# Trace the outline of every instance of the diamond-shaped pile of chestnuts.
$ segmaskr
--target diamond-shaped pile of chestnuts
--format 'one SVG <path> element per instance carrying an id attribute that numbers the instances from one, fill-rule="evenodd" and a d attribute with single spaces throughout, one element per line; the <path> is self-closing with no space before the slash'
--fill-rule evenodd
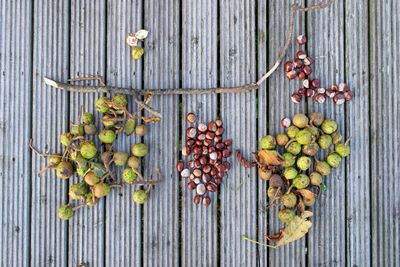
<path id="1" fill-rule="evenodd" d="M 58 217 L 64 220 L 68 220 L 73 216 L 76 210 L 84 206 L 92 206 L 97 204 L 100 199 L 108 195 L 113 187 L 121 187 L 125 184 L 133 184 L 145 186 L 133 192 L 133 201 L 138 204 L 144 204 L 147 200 L 151 185 L 157 183 L 159 180 L 147 180 L 140 174 L 141 160 L 148 152 L 148 146 L 143 143 L 137 143 L 131 146 L 131 155 L 123 151 L 114 151 L 112 145 L 120 132 L 128 136 L 134 133 L 138 136 L 145 136 L 148 127 L 144 124 L 135 125 L 139 117 L 127 110 L 128 101 L 125 95 L 117 94 L 111 99 L 107 97 L 100 97 L 95 103 L 97 111 L 103 113 L 102 120 L 102 129 L 98 130 L 95 124 L 95 116 L 91 113 L 81 111 L 79 121 L 70 127 L 70 131 L 60 135 L 60 141 L 64 149 L 63 153 L 58 154 L 40 153 L 30 142 L 30 147 L 40 155 L 47 158 L 49 165 L 42 170 L 54 169 L 57 177 L 66 180 L 70 178 L 75 174 L 80 178 L 78 182 L 73 184 L 69 187 L 70 202 L 59 208 Z M 117 168 L 121 168 L 121 182 L 114 174 Z M 96 135 L 102 144 L 94 143 Z"/>
<path id="2" fill-rule="evenodd" d="M 182 150 L 183 157 L 188 157 L 192 155 L 193 159 L 189 160 L 186 165 L 183 160 L 179 160 L 176 165 L 176 169 L 180 173 L 181 177 L 188 180 L 187 187 L 189 190 L 193 190 L 197 193 L 193 197 L 193 202 L 197 204 L 201 203 L 205 206 L 209 206 L 211 203 L 210 193 L 214 193 L 218 191 L 223 178 L 231 167 L 230 163 L 226 160 L 231 156 L 231 151 L 232 139 L 223 139 L 224 128 L 221 120 L 210 121 L 207 125 L 202 123 L 195 125 L 197 119 L 194 113 L 188 113 L 186 117 L 187 121 L 191 124 L 186 130 L 186 140 Z"/>
<path id="3" fill-rule="evenodd" d="M 242 159 L 239 152 L 238 161 L 246 167 L 250 167 L 257 166 L 260 179 L 269 181 L 269 187 L 267 193 L 271 203 L 282 207 L 278 215 L 280 220 L 285 223 L 289 222 L 294 218 L 296 214 L 302 214 L 307 207 L 314 205 L 315 201 L 319 194 L 320 189 L 324 187 L 323 180 L 323 176 L 328 176 L 332 170 L 338 167 L 344 158 L 350 155 L 350 148 L 347 141 L 343 143 L 343 137 L 339 131 L 337 122 L 333 120 L 324 118 L 322 113 L 317 112 L 307 115 L 299 113 L 292 118 L 284 118 L 280 121 L 282 125 L 287 131 L 274 136 L 270 135 L 264 136 L 260 141 L 260 150 L 256 153 L 255 162 L 250 163 Z"/>
<path id="4" fill-rule="evenodd" d="M 353 92 L 351 91 L 346 83 L 339 83 L 339 85 L 333 84 L 327 89 L 321 86 L 320 80 L 310 77 L 313 72 L 312 67 L 314 61 L 303 49 L 296 52 L 296 57 L 292 60 L 286 61 L 283 66 L 288 80 L 292 80 L 296 78 L 302 81 L 303 87 L 298 89 L 297 91 L 291 95 L 291 98 L 294 103 L 300 103 L 303 97 L 312 98 L 316 102 L 321 104 L 325 102 L 327 98 L 331 98 L 336 105 L 341 105 L 348 101 L 352 100 L 353 96 Z M 297 36 L 297 44 L 300 46 L 306 45 L 307 39 L 304 35 Z"/>

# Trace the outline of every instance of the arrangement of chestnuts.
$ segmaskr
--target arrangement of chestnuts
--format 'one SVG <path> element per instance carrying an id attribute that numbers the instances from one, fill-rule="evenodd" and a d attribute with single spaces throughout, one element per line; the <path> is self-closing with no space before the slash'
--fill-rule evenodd
<path id="1" fill-rule="evenodd" d="M 193 197 L 193 202 L 197 204 L 201 203 L 205 206 L 209 206 L 211 203 L 210 193 L 218 192 L 222 179 L 229 170 L 231 166 L 227 160 L 231 155 L 231 151 L 232 139 L 223 139 L 224 128 L 221 120 L 210 121 L 207 125 L 202 123 L 195 125 L 197 120 L 196 115 L 192 113 L 188 113 L 186 117 L 187 122 L 191 124 L 186 130 L 186 140 L 182 150 L 183 157 L 188 157 L 192 154 L 192 159 L 185 164 L 184 160 L 179 160 L 176 165 L 176 169 L 184 179 L 188 179 L 187 188 L 190 190 L 195 190 L 196 193 Z"/>
<path id="2" fill-rule="evenodd" d="M 143 124 L 136 125 L 137 115 L 130 113 L 127 109 L 128 101 L 125 95 L 117 94 L 111 99 L 107 97 L 100 97 L 95 103 L 97 111 L 103 113 L 102 120 L 102 129 L 96 129 L 94 114 L 81 111 L 79 121 L 70 127 L 70 131 L 60 135 L 60 141 L 64 149 L 63 153 L 59 154 L 42 153 L 32 146 L 32 139 L 30 143 L 31 150 L 48 159 L 49 165 L 42 170 L 54 169 L 58 178 L 66 180 L 70 178 L 76 173 L 80 178 L 79 182 L 72 184 L 69 189 L 70 202 L 60 207 L 58 213 L 60 219 L 67 220 L 71 218 L 77 209 L 86 206 L 93 206 L 102 198 L 108 195 L 113 187 L 120 187 L 124 184 L 133 184 L 145 186 L 146 188 L 137 189 L 133 194 L 133 201 L 138 204 L 144 204 L 147 200 L 151 185 L 159 182 L 159 180 L 147 180 L 140 174 L 141 159 L 148 154 L 148 146 L 143 143 L 137 143 L 131 146 L 131 155 L 123 151 L 114 151 L 112 145 L 116 139 L 118 134 L 123 133 L 128 136 L 134 133 L 139 136 L 145 135 L 147 131 L 147 126 Z M 121 176 L 123 180 L 118 182 L 114 172 L 117 167 L 122 167 Z M 103 146 L 95 145 L 94 136 L 98 137 Z M 74 202 L 79 204 L 73 206 Z"/>
<path id="3" fill-rule="evenodd" d="M 325 102 L 327 98 L 331 98 L 336 105 L 341 105 L 348 101 L 351 101 L 353 97 L 353 93 L 347 84 L 343 83 L 331 85 L 328 89 L 321 86 L 320 80 L 311 78 L 312 71 L 313 58 L 308 55 L 304 50 L 297 51 L 295 59 L 284 62 L 284 71 L 288 80 L 292 80 L 296 78 L 302 81 L 303 87 L 298 89 L 297 91 L 291 95 L 291 98 L 294 103 L 300 103 L 303 96 L 314 99 L 314 101 L 321 104 Z M 301 46 L 306 44 L 307 38 L 303 35 L 297 36 L 297 43 Z"/>
<path id="4" fill-rule="evenodd" d="M 333 120 L 324 118 L 323 113 L 315 112 L 308 115 L 302 114 L 296 114 L 292 119 L 284 117 L 281 121 L 281 125 L 286 129 L 286 133 L 280 133 L 274 136 L 270 135 L 264 136 L 260 141 L 260 150 L 256 153 L 255 162 L 243 164 L 243 159 L 238 158 L 239 162 L 248 167 L 257 166 L 260 178 L 269 182 L 269 187 L 267 193 L 268 197 L 273 205 L 278 205 L 282 207 L 278 214 L 279 218 L 283 223 L 287 224 L 297 215 L 301 216 L 307 207 L 313 206 L 321 188 L 323 188 L 323 176 L 328 176 L 332 170 L 338 167 L 344 158 L 350 155 L 350 148 L 347 141 L 343 143 L 343 137 L 339 131 L 337 123 Z M 324 156 L 322 151 L 327 151 Z M 325 157 L 321 160 L 316 158 Z"/>

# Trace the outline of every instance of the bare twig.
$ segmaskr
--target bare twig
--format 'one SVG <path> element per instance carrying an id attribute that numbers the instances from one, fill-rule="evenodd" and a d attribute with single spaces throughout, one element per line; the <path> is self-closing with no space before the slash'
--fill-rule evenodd
<path id="1" fill-rule="evenodd" d="M 207 94 L 245 93 L 258 89 L 260 85 L 274 73 L 282 61 L 288 49 L 293 35 L 295 16 L 297 12 L 306 12 L 323 9 L 337 1 L 335 0 L 326 0 L 304 8 L 297 3 L 292 4 L 290 9 L 289 26 L 284 44 L 277 58 L 273 64 L 257 82 L 235 87 L 221 87 L 201 89 L 197 88 L 178 88 L 154 90 L 155 89 L 139 90 L 134 90 L 131 88 L 125 88 L 106 86 L 104 83 L 99 86 L 87 86 L 73 85 L 59 82 L 44 76 L 45 83 L 55 88 L 71 92 L 92 93 L 119 93 L 129 95 L 133 95 L 136 103 L 143 106 L 143 108 L 150 112 L 155 112 L 151 108 L 141 101 L 140 101 L 139 96 L 150 93 L 154 95 L 184 95 Z M 84 78 L 75 78 L 70 81 L 88 80 Z M 98 80 L 102 83 L 102 79 L 96 78 Z M 92 81 L 94 77 L 89 77 Z"/>

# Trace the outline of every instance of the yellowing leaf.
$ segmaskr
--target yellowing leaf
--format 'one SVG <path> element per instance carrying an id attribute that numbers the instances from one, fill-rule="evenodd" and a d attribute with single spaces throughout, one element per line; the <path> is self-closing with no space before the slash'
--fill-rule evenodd
<path id="1" fill-rule="evenodd" d="M 131 54 L 132 58 L 136 60 L 140 59 L 144 53 L 144 48 L 140 47 L 133 47 Z"/>
<path id="2" fill-rule="evenodd" d="M 142 117 L 142 120 L 146 123 L 154 123 L 160 121 L 160 118 L 158 117 Z"/>
<path id="3" fill-rule="evenodd" d="M 282 164 L 283 163 L 283 159 L 282 157 L 277 151 L 273 150 L 261 150 L 258 152 L 258 156 L 259 158 L 261 163 L 268 166 L 278 166 Z"/>
<path id="4" fill-rule="evenodd" d="M 300 189 L 296 191 L 299 192 L 304 198 L 309 199 L 314 199 L 316 196 L 316 194 L 309 190 L 305 189 Z"/>
<path id="5" fill-rule="evenodd" d="M 280 239 L 276 244 L 277 247 L 293 242 L 305 236 L 308 232 L 312 225 L 311 221 L 307 219 L 313 215 L 314 214 L 310 211 L 305 210 L 301 216 L 295 216 L 293 220 L 286 224 L 286 226 L 283 230 L 281 234 L 281 238 Z"/>

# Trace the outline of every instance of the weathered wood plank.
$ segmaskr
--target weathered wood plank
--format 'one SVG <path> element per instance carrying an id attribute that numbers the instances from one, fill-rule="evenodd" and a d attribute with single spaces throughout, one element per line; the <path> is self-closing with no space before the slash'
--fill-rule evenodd
<path id="1" fill-rule="evenodd" d="M 32 65 L 31 46 L 26 44 L 32 44 L 32 3 L 28 1 L 0 1 L 0 71 L 1 75 L 0 82 L 0 145 L 0 177 L 1 181 L 0 200 L 0 220 L 1 224 L 0 239 L 0 265 L 9 266 L 23 266 L 29 264 L 30 246 L 29 238 L 31 226 L 30 221 L 30 199 L 31 181 L 30 177 L 31 169 L 31 154 L 27 146 L 31 131 L 32 79 Z"/>
<path id="2" fill-rule="evenodd" d="M 217 86 L 218 71 L 217 66 L 217 55 L 218 51 L 217 44 L 217 2 L 193 1 L 182 1 L 182 86 L 190 88 L 204 88 Z M 218 263 L 218 254 L 217 241 L 218 235 L 217 228 L 218 224 L 217 217 L 217 203 L 218 195 L 211 193 L 212 203 L 208 208 L 201 205 L 196 206 L 191 198 L 196 194 L 186 189 L 187 180 L 183 180 L 182 183 L 182 246 L 181 250 L 182 266 L 216 266 Z M 194 112 L 198 117 L 199 122 L 206 123 L 217 118 L 217 95 L 204 95 L 200 96 L 182 96 L 182 113 L 181 117 L 182 123 L 182 144 L 186 141 L 185 130 L 190 124 L 186 122 L 185 117 L 188 112 Z"/>
<path id="3" fill-rule="evenodd" d="M 126 33 L 133 32 L 143 27 L 142 25 L 143 1 L 137 0 L 133 0 L 113 1 L 109 0 L 107 5 L 107 66 L 106 75 L 108 84 L 118 86 L 138 88 L 142 88 L 142 72 L 143 60 L 137 61 L 131 59 L 130 52 L 131 48 L 125 44 Z M 142 208 L 132 202 L 132 197 L 135 187 L 127 185 L 122 190 L 118 189 L 114 190 L 107 199 L 106 206 L 106 236 L 105 247 L 106 251 L 105 262 L 106 266 L 140 266 L 142 261 L 141 248 L 142 237 L 141 230 L 141 216 Z M 119 135 L 115 146 L 115 150 L 120 151 L 130 152 L 130 147 L 137 141 L 141 140 L 134 135 L 127 137 L 124 135 Z M 138 108 L 131 98 L 128 98 L 129 102 L 129 109 L 133 111 Z M 124 169 L 118 168 L 118 176 L 120 179 L 120 172 Z"/>
<path id="4" fill-rule="evenodd" d="M 106 33 L 105 28 L 106 8 L 105 1 L 99 1 L 82 0 L 71 2 L 71 58 L 70 77 L 93 75 L 105 75 L 105 51 Z M 105 199 L 101 199 L 95 207 L 86 207 L 78 211 L 74 217 L 69 223 L 69 257 L 68 264 L 74 266 L 80 263 L 87 263 L 93 266 L 104 266 L 105 244 L 104 230 L 105 214 Z M 97 121 L 99 122 L 99 115 L 95 110 L 95 100 L 101 96 L 97 94 L 70 93 L 70 121 L 77 121 L 80 106 L 83 105 L 86 111 L 95 112 Z M 72 183 L 78 181 L 77 177 L 70 182 Z"/>
<path id="5" fill-rule="evenodd" d="M 222 265 L 231 266 L 241 265 L 250 266 L 256 265 L 257 259 L 257 250 L 253 244 L 242 240 L 242 235 L 257 236 L 257 177 L 254 169 L 246 169 L 235 163 L 222 184 L 220 197 L 221 201 L 221 223 L 220 260 Z M 256 79 L 255 56 L 255 6 L 253 1 L 232 1 L 220 0 L 220 76 L 221 86 L 233 86 L 252 82 Z M 251 152 L 256 150 L 256 103 L 255 92 L 244 94 L 221 95 L 221 117 L 224 123 L 226 136 L 234 140 L 233 147 L 241 149 L 246 157 L 251 157 Z M 229 161 L 233 163 L 237 160 L 233 156 Z"/>
<path id="6" fill-rule="evenodd" d="M 346 137 L 353 137 L 350 143 L 351 145 L 352 154 L 347 160 L 342 163 L 346 165 L 346 230 L 347 239 L 346 258 L 347 266 L 371 266 L 371 231 L 370 184 L 370 149 L 369 145 L 370 141 L 369 133 L 370 129 L 369 120 L 369 103 L 370 99 L 369 90 L 368 38 L 368 7 L 364 1 L 346 1 L 345 6 L 345 75 L 350 87 L 354 89 L 355 95 L 353 101 L 346 104 Z"/>
<path id="7" fill-rule="evenodd" d="M 400 55 L 400 37 L 399 33 L 400 21 L 398 14 L 400 6 L 399 1 L 370 1 L 370 55 L 369 59 L 370 71 L 371 99 L 370 103 L 371 117 L 371 189 L 372 233 L 372 261 L 374 266 L 400 266 L 400 215 L 400 182 L 399 177 L 400 155 L 399 157 L 400 145 L 399 139 L 400 131 L 399 119 L 400 109 L 399 83 L 400 71 L 399 65 Z"/>
<path id="8" fill-rule="evenodd" d="M 293 92 L 299 88 L 299 82 L 288 81 L 283 73 L 281 65 L 278 70 L 272 75 L 268 81 L 268 89 L 265 93 L 260 90 L 259 97 L 260 101 L 259 108 L 259 118 L 260 116 L 259 126 L 265 129 L 260 129 L 259 138 L 268 133 L 275 134 L 285 131 L 280 125 L 280 120 L 284 117 L 291 117 L 297 113 L 306 111 L 304 101 L 299 104 L 295 104 L 291 101 L 290 97 Z M 269 42 L 268 47 L 268 54 L 269 62 L 273 62 L 276 58 L 280 51 L 286 38 L 289 23 L 290 5 L 298 1 L 270 1 L 268 9 L 269 15 L 269 20 L 267 25 Z M 269 249 L 269 266 L 305 266 L 305 240 L 303 239 L 278 249 Z M 304 34 L 304 14 L 298 13 L 295 20 L 294 29 L 294 35 L 289 49 L 287 53 L 287 58 L 293 58 L 298 48 L 295 42 L 295 37 L 300 34 Z M 278 218 L 278 214 L 279 208 L 271 207 L 269 214 L 269 225 L 264 225 L 264 229 L 260 227 L 260 231 L 267 228 L 270 234 L 277 232 L 283 225 Z M 259 182 L 266 187 L 259 189 L 266 195 L 267 186 L 265 182 Z M 259 63 L 259 68 L 264 67 L 264 72 L 266 68 Z M 262 236 L 265 232 L 260 232 L 260 240 Z M 305 1 L 300 1 L 299 4 L 303 5 Z M 266 200 L 265 195 L 264 204 Z"/>
<path id="9" fill-rule="evenodd" d="M 144 211 L 143 224 L 143 266 L 177 266 L 179 262 L 179 245 L 178 198 L 179 184 L 177 180 L 178 175 L 174 167 L 178 154 L 179 132 L 178 116 L 179 100 L 178 96 L 153 97 L 152 106 L 160 111 L 163 115 L 163 119 L 158 123 L 152 125 L 148 135 L 143 139 L 149 146 L 149 154 L 145 159 L 145 173 L 148 178 L 154 174 L 154 168 L 158 167 L 166 179 L 152 190 L 148 203 L 143 206 Z M 159 88 L 178 87 L 180 67 L 179 44 L 180 34 L 179 29 L 180 1 L 174 0 L 166 1 L 145 1 L 145 28 L 151 32 L 145 43 L 146 50 L 144 58 L 144 88 Z"/>
<path id="10" fill-rule="evenodd" d="M 34 25 L 33 84 L 32 137 L 37 148 L 43 149 L 47 146 L 51 153 L 61 153 L 62 147 L 59 141 L 59 135 L 68 130 L 69 105 L 67 93 L 51 89 L 43 83 L 43 76 L 50 76 L 63 80 L 68 79 L 69 63 L 69 3 L 64 1 L 51 1 L 45 0 L 36 2 L 34 9 Z M 31 224 L 36 227 L 31 227 L 31 254 L 30 265 L 35 266 L 61 266 L 67 264 L 67 235 L 68 223 L 58 219 L 57 214 L 58 208 L 68 202 L 67 194 L 68 182 L 57 178 L 51 169 L 44 174 L 37 173 L 49 162 L 33 153 L 32 162 L 32 201 L 30 209 L 32 209 Z M 57 14 L 66 14 L 61 17 Z"/>
<path id="11" fill-rule="evenodd" d="M 308 237 L 308 262 L 311 266 L 320 265 L 330 265 L 341 266 L 345 264 L 346 250 L 346 246 L 342 243 L 346 240 L 345 225 L 345 187 L 346 183 L 345 168 L 345 164 L 341 164 L 339 168 L 333 169 L 330 175 L 324 178 L 324 182 L 327 186 L 327 191 L 323 192 L 314 206 L 313 226 Z M 307 34 L 309 38 L 307 46 L 310 55 L 314 56 L 315 60 L 313 77 L 320 78 L 322 86 L 327 87 L 335 83 L 339 83 L 345 81 L 344 60 L 344 36 L 343 1 L 338 1 L 333 5 L 328 8 L 307 14 Z M 326 118 L 335 119 L 338 123 L 339 129 L 343 134 L 345 131 L 345 106 L 336 106 L 329 98 L 323 105 L 319 104 L 313 101 L 308 101 L 308 112 L 320 111 L 323 112 Z M 326 153 L 317 155 L 319 159 L 325 159 Z M 307 4 L 312 4 L 319 1 L 315 0 Z"/>

